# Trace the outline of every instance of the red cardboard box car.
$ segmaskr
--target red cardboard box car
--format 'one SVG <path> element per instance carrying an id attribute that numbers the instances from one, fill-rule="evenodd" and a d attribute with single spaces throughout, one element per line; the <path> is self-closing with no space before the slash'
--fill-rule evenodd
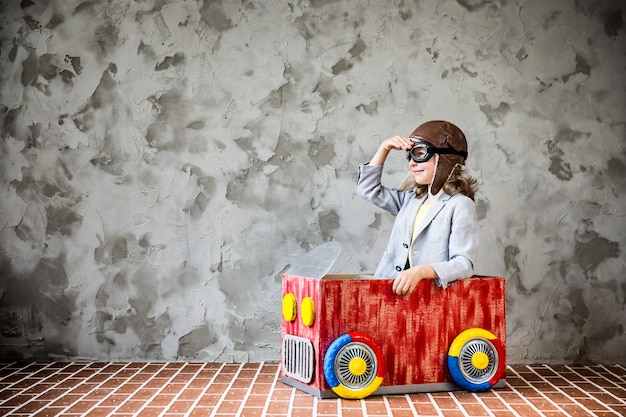
<path id="1" fill-rule="evenodd" d="M 506 328 L 505 305 L 505 279 L 500 277 L 474 277 L 458 281 L 445 289 L 438 287 L 433 280 L 423 280 L 409 296 L 403 297 L 392 294 L 392 279 L 376 279 L 354 274 L 321 274 L 310 277 L 286 272 L 282 282 L 283 306 L 281 356 L 281 381 L 319 398 L 342 397 L 356 399 L 374 395 L 381 395 L 459 390 L 481 391 L 505 386 L 505 350 Z"/>

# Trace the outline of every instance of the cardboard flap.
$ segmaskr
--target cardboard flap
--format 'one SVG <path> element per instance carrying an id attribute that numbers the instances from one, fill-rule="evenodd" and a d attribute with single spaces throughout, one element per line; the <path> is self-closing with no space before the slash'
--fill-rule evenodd
<path id="1" fill-rule="evenodd" d="M 335 262 L 342 248 L 340 244 L 336 242 L 325 242 L 312 250 L 306 254 L 290 267 L 285 273 L 291 275 L 320 279 L 329 272 L 330 269 Z"/>

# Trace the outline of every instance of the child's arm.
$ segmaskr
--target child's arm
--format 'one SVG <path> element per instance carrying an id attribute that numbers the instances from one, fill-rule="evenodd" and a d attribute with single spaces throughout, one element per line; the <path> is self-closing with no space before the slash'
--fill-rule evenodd
<path id="1" fill-rule="evenodd" d="M 357 186 L 356 191 L 359 196 L 396 216 L 403 204 L 405 192 L 399 192 L 395 189 L 388 189 L 381 184 L 382 171 L 384 163 L 390 151 L 395 150 L 409 149 L 412 145 L 411 141 L 402 136 L 394 136 L 383 141 L 375 154 L 369 163 L 359 165 L 359 171 L 357 179 Z"/>

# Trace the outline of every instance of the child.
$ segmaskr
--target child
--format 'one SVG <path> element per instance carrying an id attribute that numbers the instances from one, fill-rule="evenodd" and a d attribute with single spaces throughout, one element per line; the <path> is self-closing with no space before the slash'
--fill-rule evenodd
<path id="1" fill-rule="evenodd" d="M 397 216 L 384 254 L 373 276 L 381 278 L 394 278 L 392 289 L 396 295 L 409 295 L 422 279 L 434 279 L 442 289 L 460 279 L 472 276 L 478 247 L 478 230 L 474 196 L 476 189 L 476 179 L 464 177 L 464 163 L 467 156 L 467 144 L 465 136 L 458 127 L 448 121 L 429 121 L 417 127 L 409 137 L 394 136 L 384 140 L 370 162 L 359 166 L 357 185 L 357 194 L 379 207 Z M 409 174 L 399 189 L 387 188 L 381 185 L 383 165 L 391 149 L 407 151 Z"/>

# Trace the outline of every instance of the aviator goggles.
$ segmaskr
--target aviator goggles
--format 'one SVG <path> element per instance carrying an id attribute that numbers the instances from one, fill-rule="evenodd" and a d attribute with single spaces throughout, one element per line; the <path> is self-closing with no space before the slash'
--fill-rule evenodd
<path id="1" fill-rule="evenodd" d="M 464 151 L 458 151 L 454 149 L 450 148 L 440 148 L 433 145 L 427 142 L 419 140 L 420 141 L 415 141 L 413 146 L 411 150 L 407 151 L 407 160 L 412 160 L 415 162 L 419 163 L 428 161 L 434 154 L 450 154 L 462 156 L 465 160 L 468 154 Z"/>

